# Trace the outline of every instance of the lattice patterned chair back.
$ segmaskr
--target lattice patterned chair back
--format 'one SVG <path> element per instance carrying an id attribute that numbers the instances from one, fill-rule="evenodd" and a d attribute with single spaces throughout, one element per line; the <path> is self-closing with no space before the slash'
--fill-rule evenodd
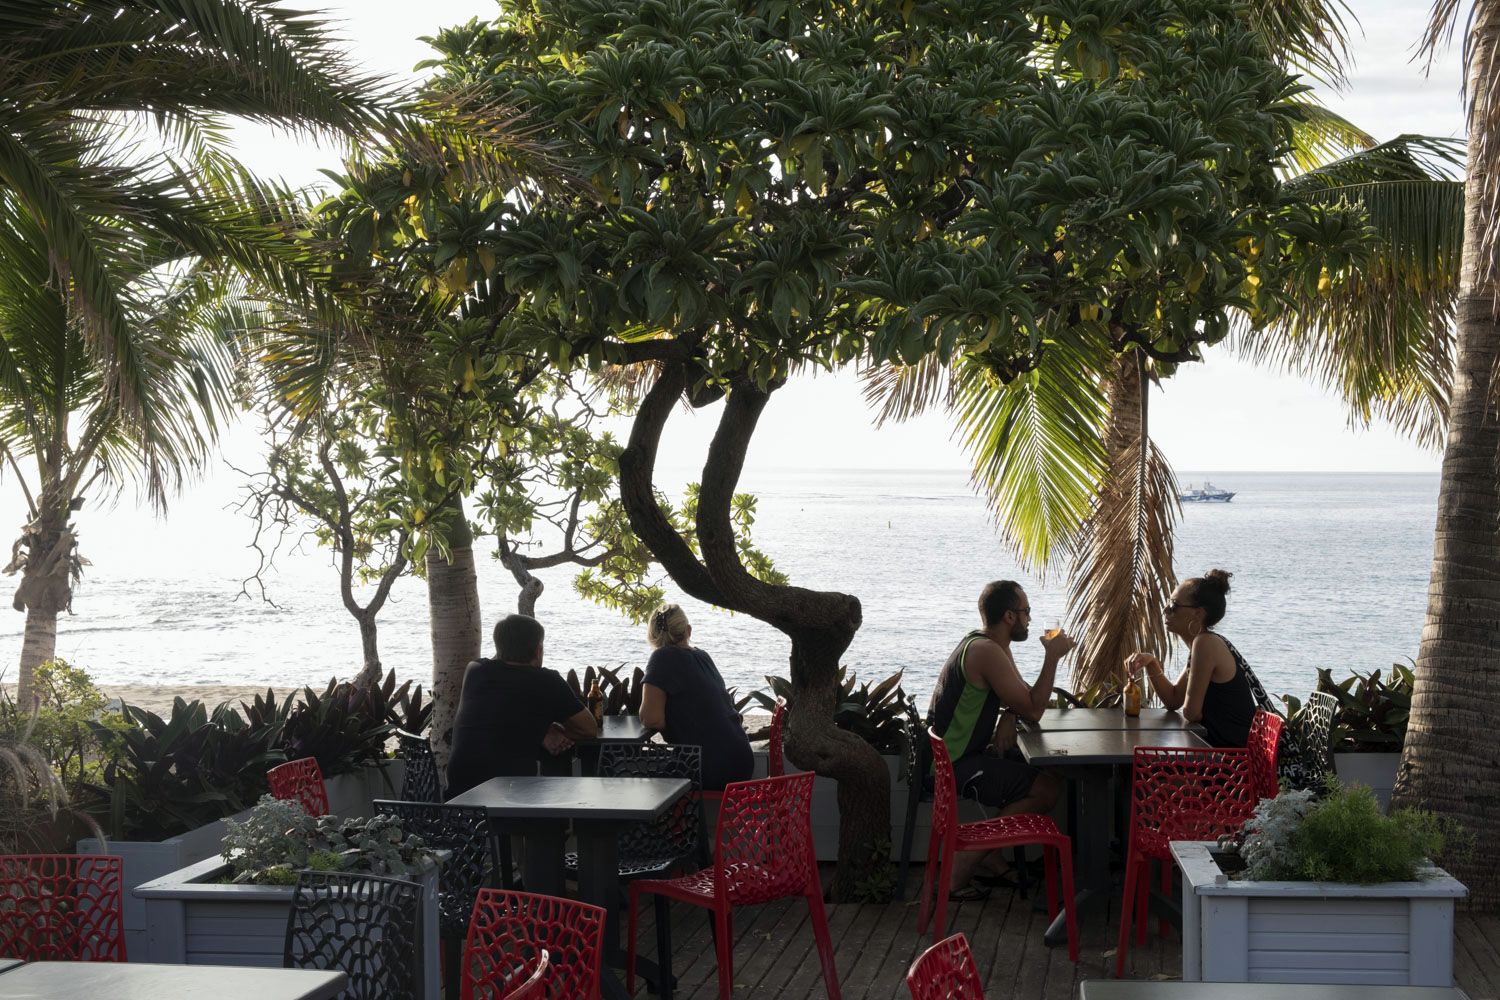
<path id="1" fill-rule="evenodd" d="M 486 883 L 491 872 L 499 868 L 486 811 L 480 807 L 469 807 L 423 802 L 376 800 L 373 804 L 377 814 L 391 815 L 400 819 L 405 832 L 418 835 L 430 847 L 449 852 L 441 862 L 440 889 L 440 920 L 442 936 L 461 939 L 465 936 L 478 892 Z"/>
<path id="2" fill-rule="evenodd" d="M 1257 796 L 1261 798 L 1273 798 L 1278 792 L 1278 747 L 1284 720 L 1279 715 L 1257 708 L 1250 727 L 1247 747 L 1250 752 L 1250 763 Z"/>
<path id="3" fill-rule="evenodd" d="M 1129 850 L 1160 860 L 1170 859 L 1169 842 L 1173 840 L 1211 840 L 1238 829 L 1251 816 L 1258 801 L 1247 748 L 1170 748 L 1136 747 L 1133 760 Z"/>
<path id="4" fill-rule="evenodd" d="M 957 827 L 957 801 L 955 777 L 950 757 L 943 739 L 930 727 L 927 732 L 933 767 L 933 801 L 929 856 L 933 856 L 935 851 L 951 845 L 955 838 Z"/>
<path id="5" fill-rule="evenodd" d="M 599 996 L 606 912 L 601 907 L 562 898 L 487 888 L 480 891 L 476 901 L 463 954 L 461 1000 L 493 1000 L 521 987 L 536 961 L 545 954 L 548 959 L 545 996 L 585 1000 Z"/>
<path id="6" fill-rule="evenodd" d="M 983 989 L 970 947 L 965 936 L 960 932 L 937 942 L 920 955 L 911 965 L 906 978 L 908 988 L 914 1000 L 984 1000 Z"/>
<path id="7" fill-rule="evenodd" d="M 1332 724 L 1338 710 L 1338 699 L 1328 692 L 1316 691 L 1310 694 L 1304 710 L 1301 737 L 1301 749 L 1303 756 L 1304 780 L 1308 787 L 1318 787 L 1334 769 L 1332 754 Z"/>
<path id="8" fill-rule="evenodd" d="M 112 856 L 92 855 L 0 855 L 0 956 L 28 961 L 101 961 L 122 962 L 126 960 L 122 910 L 122 858 Z"/>
<path id="9" fill-rule="evenodd" d="M 344 971 L 350 980 L 338 1000 L 413 1000 L 421 994 L 423 957 L 421 924 L 422 888 L 418 883 L 394 878 L 338 872 L 300 872 L 288 915 L 283 958 L 284 967 Z"/>
<path id="10" fill-rule="evenodd" d="M 548 952 L 544 949 L 540 954 L 530 977 L 512 992 L 506 995 L 502 1000 L 548 1000 L 547 983 L 550 972 L 550 962 Z"/>
<path id="11" fill-rule="evenodd" d="M 783 744 L 786 706 L 784 700 L 778 699 L 773 710 L 768 743 L 768 760 L 767 777 L 779 777 L 785 774 L 785 764 Z"/>
<path id="12" fill-rule="evenodd" d="M 284 763 L 267 771 L 266 775 L 272 796 L 280 800 L 298 801 L 310 816 L 323 816 L 329 814 L 329 802 L 321 770 L 315 757 L 306 757 Z"/>
<path id="13" fill-rule="evenodd" d="M 618 855 L 622 868 L 638 863 L 662 863 L 690 856 L 698 851 L 700 831 L 700 810 L 694 796 L 682 796 L 663 815 L 653 822 L 636 824 L 619 835 Z M 682 778 L 690 781 L 692 793 L 702 790 L 702 748 L 694 745 L 644 743 L 640 744 L 606 744 L 600 748 L 599 775 L 606 777 L 643 777 Z"/>
<path id="14" fill-rule="evenodd" d="M 442 803 L 444 799 L 442 784 L 430 742 L 427 737 L 404 731 L 397 731 L 398 757 L 405 762 L 400 800 L 411 802 Z"/>
<path id="15" fill-rule="evenodd" d="M 811 803 L 814 775 L 810 771 L 792 775 L 734 783 L 726 786 L 718 817 L 713 877 L 718 891 L 735 906 L 761 903 L 791 896 L 805 895 L 818 874 L 811 827 Z"/>

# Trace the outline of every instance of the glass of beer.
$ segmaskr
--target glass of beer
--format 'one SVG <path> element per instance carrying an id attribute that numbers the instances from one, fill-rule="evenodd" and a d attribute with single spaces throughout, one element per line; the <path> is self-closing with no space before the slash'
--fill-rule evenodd
<path id="1" fill-rule="evenodd" d="M 1049 620 L 1048 624 L 1043 633 L 1043 640 L 1051 640 L 1062 633 L 1062 624 L 1060 619 L 1054 618 Z"/>

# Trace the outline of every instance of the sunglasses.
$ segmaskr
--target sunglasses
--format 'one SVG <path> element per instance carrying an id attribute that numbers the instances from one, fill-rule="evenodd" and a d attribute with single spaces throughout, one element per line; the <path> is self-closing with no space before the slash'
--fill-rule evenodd
<path id="1" fill-rule="evenodd" d="M 1032 608 L 1029 606 L 1018 608 L 1011 609 L 1012 613 L 1019 615 L 1023 615 L 1030 616 Z"/>
<path id="2" fill-rule="evenodd" d="M 1185 609 L 1193 609 L 1199 607 L 1195 605 L 1183 604 L 1175 600 L 1165 606 L 1164 611 L 1169 612 Z"/>

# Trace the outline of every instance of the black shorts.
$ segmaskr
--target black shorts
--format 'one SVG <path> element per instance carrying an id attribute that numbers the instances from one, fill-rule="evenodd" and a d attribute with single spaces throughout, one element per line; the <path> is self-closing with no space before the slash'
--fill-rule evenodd
<path id="1" fill-rule="evenodd" d="M 1041 770 L 1026 763 L 1018 751 L 1013 749 L 1003 756 L 992 753 L 974 754 L 953 762 L 956 789 L 959 797 L 975 799 L 988 807 L 1000 808 L 1027 796 Z"/>

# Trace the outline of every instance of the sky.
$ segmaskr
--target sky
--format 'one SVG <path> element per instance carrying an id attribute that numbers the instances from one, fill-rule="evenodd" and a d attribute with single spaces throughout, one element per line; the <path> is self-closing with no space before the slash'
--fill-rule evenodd
<path id="1" fill-rule="evenodd" d="M 1153 400 L 1152 432 L 1176 468 L 1212 472 L 1255 471 L 1437 471 L 1441 456 L 1413 445 L 1385 427 L 1350 428 L 1341 404 L 1326 392 L 1289 375 L 1257 369 L 1216 348 L 1202 364 L 1184 366 Z M 775 395 L 763 418 L 748 459 L 747 468 L 964 468 L 968 465 L 944 415 L 935 413 L 905 424 L 875 429 L 853 373 L 796 380 Z M 1412 51 L 1428 13 L 1426 5 L 1396 0 L 1353 0 L 1355 66 L 1342 93 L 1318 87 L 1322 101 L 1381 140 L 1407 132 L 1458 137 L 1462 132 L 1457 50 L 1444 52 L 1428 75 Z M 341 0 L 303 5 L 322 8 L 337 22 L 358 63 L 370 71 L 410 77 L 414 65 L 431 53 L 418 37 L 475 17 L 493 16 L 495 0 Z M 303 185 L 322 181 L 317 169 L 336 165 L 336 152 L 299 142 L 265 128 L 244 128 L 238 134 L 239 154 L 255 169 Z M 662 451 L 662 466 L 689 468 L 700 462 L 718 416 L 715 409 L 673 418 Z M 248 460 L 256 448 L 252 431 L 244 427 L 228 442 L 231 455 Z"/>

